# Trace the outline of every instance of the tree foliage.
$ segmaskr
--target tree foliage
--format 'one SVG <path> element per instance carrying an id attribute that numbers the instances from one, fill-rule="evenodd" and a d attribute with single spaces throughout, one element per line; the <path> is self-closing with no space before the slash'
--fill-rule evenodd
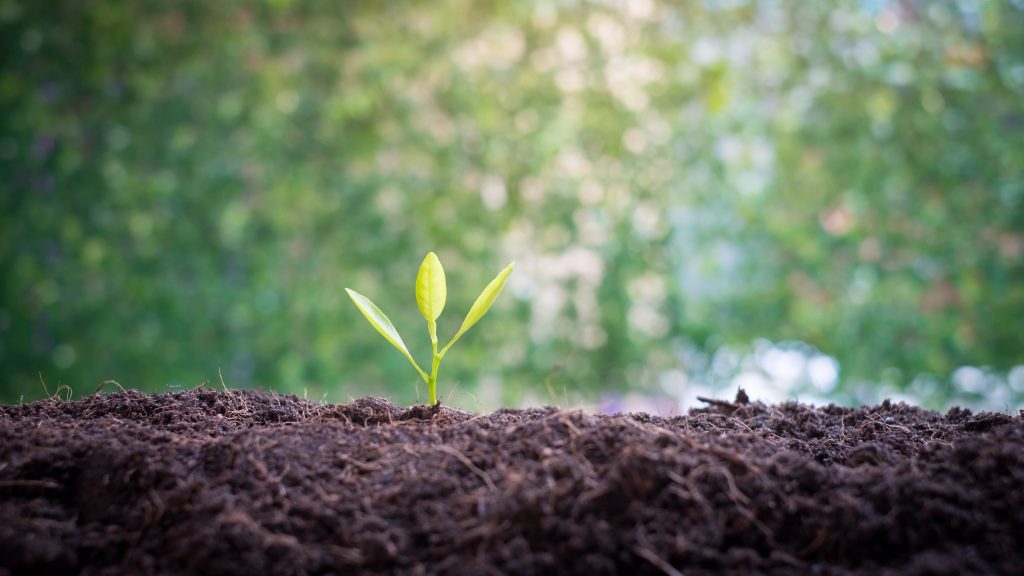
<path id="1" fill-rule="evenodd" d="M 380 392 L 410 401 L 408 368 L 364 331 L 341 289 L 348 284 L 378 295 L 399 328 L 417 326 L 417 313 L 392 286 L 408 286 L 422 252 L 433 249 L 459 274 L 450 278 L 450 304 L 464 310 L 494 267 L 513 258 L 521 263 L 491 321 L 504 327 L 468 343 L 448 372 L 486 405 L 544 395 L 549 371 L 576 391 L 655 387 L 669 371 L 724 387 L 744 370 L 761 370 L 754 341 L 791 342 L 839 361 L 838 399 L 860 399 L 866 383 L 906 388 L 936 404 L 967 392 L 1020 403 L 1024 382 L 1003 375 L 1024 362 L 1019 325 L 1024 309 L 1024 10 L 1018 0 L 979 3 L 953 0 L 620 2 L 402 3 L 84 0 L 76 2 L 0 0 L 0 365 L 5 399 L 40 397 L 39 375 L 86 392 L 104 378 L 156 391 L 214 380 L 219 368 L 230 386 L 261 386 L 333 398 Z M 964 388 L 952 377 L 960 366 L 979 366 L 988 383 Z M 812 382 L 797 378 L 792 390 L 812 390 Z"/>

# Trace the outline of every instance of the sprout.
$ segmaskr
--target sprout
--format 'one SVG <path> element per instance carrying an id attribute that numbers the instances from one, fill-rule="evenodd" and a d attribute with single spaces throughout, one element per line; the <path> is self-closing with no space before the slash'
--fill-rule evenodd
<path id="1" fill-rule="evenodd" d="M 431 371 L 429 375 L 416 363 L 398 332 L 386 315 L 368 298 L 349 288 L 345 289 L 356 306 L 376 330 L 405 356 L 428 385 L 429 400 L 432 405 L 437 402 L 436 393 L 438 369 L 441 361 L 453 344 L 486 314 L 500 293 L 515 264 L 511 263 L 498 274 L 484 289 L 473 304 L 457 332 L 445 346 L 439 350 L 436 323 L 445 306 L 447 293 L 445 275 L 442 265 L 434 252 L 429 252 L 424 259 L 416 278 L 416 299 L 420 310 L 427 322 L 427 327 L 432 346 L 432 360 Z"/>

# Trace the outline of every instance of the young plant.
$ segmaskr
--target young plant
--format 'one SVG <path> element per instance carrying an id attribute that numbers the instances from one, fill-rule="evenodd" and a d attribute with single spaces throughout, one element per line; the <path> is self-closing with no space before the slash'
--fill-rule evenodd
<path id="1" fill-rule="evenodd" d="M 452 345 L 487 313 L 500 293 L 516 262 L 511 263 L 498 274 L 483 290 L 471 307 L 460 328 L 448 343 L 439 351 L 436 322 L 445 307 L 447 293 L 445 275 L 441 263 L 434 252 L 430 252 L 425 257 L 418 272 L 415 289 L 418 306 L 427 323 L 427 327 L 432 346 L 432 358 L 431 371 L 429 375 L 416 363 L 398 332 L 386 315 L 368 298 L 349 288 L 345 289 L 356 306 L 369 322 L 385 339 L 402 352 L 427 384 L 430 404 L 435 404 L 438 371 L 440 363 Z"/>

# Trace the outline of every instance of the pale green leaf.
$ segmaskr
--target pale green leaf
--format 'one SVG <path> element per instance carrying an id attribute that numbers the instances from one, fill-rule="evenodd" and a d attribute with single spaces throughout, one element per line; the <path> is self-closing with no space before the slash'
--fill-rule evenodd
<path id="1" fill-rule="evenodd" d="M 404 354 L 424 379 L 428 379 L 425 373 L 418 365 L 412 357 L 397 330 L 387 316 L 370 300 L 366 297 L 346 287 L 346 291 L 356 306 L 373 327 L 387 340 Z"/>
<path id="2" fill-rule="evenodd" d="M 463 322 L 459 330 L 449 343 L 445 346 L 440 355 L 443 356 L 452 345 L 487 313 L 499 295 L 508 277 L 514 268 L 515 262 L 512 262 L 495 277 L 485 288 L 475 301 Z"/>
<path id="3" fill-rule="evenodd" d="M 435 322 L 442 312 L 446 302 L 446 282 L 443 268 L 438 258 L 434 252 L 429 252 L 423 260 L 416 279 L 416 299 L 421 312 L 428 322 L 431 340 L 436 343 L 436 326 Z"/>

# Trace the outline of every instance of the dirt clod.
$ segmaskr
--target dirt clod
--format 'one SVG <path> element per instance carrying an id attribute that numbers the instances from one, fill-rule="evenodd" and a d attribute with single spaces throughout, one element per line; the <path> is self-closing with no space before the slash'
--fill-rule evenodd
<path id="1" fill-rule="evenodd" d="M 859 409 L 751 402 L 744 394 L 673 419 L 643 414 L 607 416 L 547 408 L 474 415 L 438 405 L 403 408 L 381 399 L 367 397 L 344 405 L 323 405 L 273 393 L 196 391 L 157 395 L 123 391 L 67 403 L 56 399 L 25 405 L 0 407 L 0 573 L 167 574 L 348 574 L 1016 574 L 1024 563 L 1024 418 L 954 409 L 944 416 L 893 402 Z"/>

